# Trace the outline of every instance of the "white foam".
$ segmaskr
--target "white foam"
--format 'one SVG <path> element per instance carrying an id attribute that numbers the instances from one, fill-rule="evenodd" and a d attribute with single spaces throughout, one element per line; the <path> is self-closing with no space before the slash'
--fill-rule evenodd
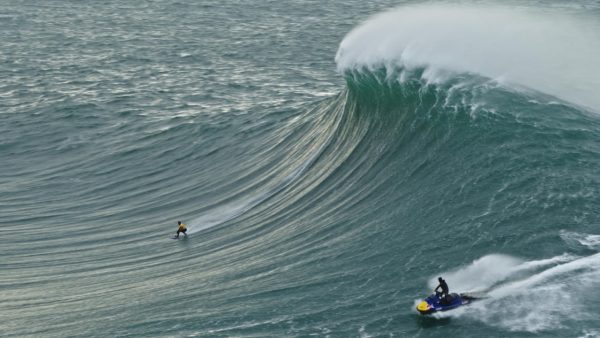
<path id="1" fill-rule="evenodd" d="M 572 11 L 568 14 L 547 10 L 517 9 L 437 4 L 427 4 L 399 8 L 373 17 L 351 31 L 341 43 L 335 59 L 339 70 L 385 67 L 425 67 L 431 69 L 424 75 L 432 81 L 444 80 L 439 78 L 448 75 L 443 70 L 474 73 L 487 77 L 532 88 L 600 112 L 600 57 L 600 18 Z"/>
<path id="2" fill-rule="evenodd" d="M 459 288 L 464 286 L 483 289 L 493 286 L 488 292 L 489 298 L 475 302 L 470 305 L 440 314 L 436 317 L 463 317 L 478 321 L 510 331 L 538 332 L 556 329 L 567 326 L 566 321 L 582 320 L 590 316 L 586 308 L 600 300 L 596 291 L 600 285 L 600 254 L 582 257 L 565 254 L 546 259 L 527 261 L 505 255 L 491 255 L 485 256 L 462 268 L 441 274 L 446 278 L 451 289 L 457 292 L 466 291 Z"/>
<path id="3" fill-rule="evenodd" d="M 596 338 L 600 337 L 600 331 L 596 330 L 584 330 L 583 335 L 582 335 L 578 338 Z"/>
<path id="4" fill-rule="evenodd" d="M 567 254 L 561 255 L 547 259 L 531 261 L 525 261 L 511 256 L 499 254 L 491 254 L 477 259 L 467 266 L 451 271 L 443 273 L 443 277 L 448 283 L 452 290 L 456 290 L 460 292 L 475 291 L 484 291 L 501 282 L 506 281 L 521 276 L 523 273 L 575 259 L 577 257 Z M 433 288 L 437 285 L 437 279 L 434 275 L 429 281 L 428 285 Z"/>
<path id="5" fill-rule="evenodd" d="M 497 288 L 490 292 L 491 299 L 486 305 L 482 304 L 486 309 L 479 318 L 492 326 L 500 326 L 512 331 L 526 331 L 535 332 L 560 328 L 566 326 L 565 321 L 585 319 L 588 315 L 587 308 L 597 302 L 599 297 L 595 295 L 600 282 L 600 254 L 581 258 L 562 264 L 557 265 L 522 280 L 508 283 Z"/>
<path id="6" fill-rule="evenodd" d="M 591 256 L 581 258 L 562 264 L 557 265 L 527 278 L 525 279 L 509 283 L 493 290 L 489 295 L 496 297 L 501 297 L 512 294 L 516 291 L 524 290 L 528 290 L 543 284 L 544 282 L 552 279 L 552 278 L 564 276 L 577 272 L 590 271 L 600 272 L 600 254 L 596 254 Z"/>
<path id="7" fill-rule="evenodd" d="M 589 249 L 596 250 L 600 249 L 600 235 L 586 234 L 574 232 L 564 231 L 559 232 L 561 237 L 567 244 L 574 246 L 583 246 Z"/>

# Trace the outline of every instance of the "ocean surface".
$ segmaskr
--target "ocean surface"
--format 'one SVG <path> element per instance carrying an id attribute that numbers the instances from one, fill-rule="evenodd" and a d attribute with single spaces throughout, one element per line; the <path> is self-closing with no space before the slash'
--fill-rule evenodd
<path id="1" fill-rule="evenodd" d="M 134 1 L 2 0 L 0 10 L 0 337 L 600 337 L 600 57 L 600 3 L 596 1 L 428 2 L 376 1 L 328 1 L 154 0 Z M 452 292 L 485 291 L 491 297 L 456 310 L 430 316 L 418 315 L 414 305 L 431 292 L 439 275 L 446 279 Z M 188 224 L 188 237 L 172 240 L 178 220 Z"/>

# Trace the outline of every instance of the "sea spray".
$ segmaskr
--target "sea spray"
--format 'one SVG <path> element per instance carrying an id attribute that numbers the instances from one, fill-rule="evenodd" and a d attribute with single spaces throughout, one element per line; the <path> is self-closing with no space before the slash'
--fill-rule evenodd
<path id="1" fill-rule="evenodd" d="M 566 254 L 546 259 L 528 261 L 505 255 L 494 254 L 481 257 L 469 265 L 451 271 L 439 273 L 448 281 L 452 292 L 460 292 L 470 290 L 485 290 L 489 297 L 477 301 L 453 311 L 436 314 L 435 318 L 467 318 L 512 331 L 538 332 L 565 327 L 569 322 L 590 319 L 587 307 L 600 300 L 595 291 L 600 285 L 600 254 L 583 257 Z M 436 284 L 433 278 L 428 283 L 429 288 Z"/>
<path id="2" fill-rule="evenodd" d="M 341 43 L 336 56 L 337 67 L 341 72 L 362 68 L 371 69 L 383 67 L 424 67 L 429 69 L 428 74 L 432 81 L 449 71 L 459 73 L 473 73 L 499 81 L 523 85 L 600 112 L 600 97 L 596 94 L 600 88 L 600 59 L 600 40 L 597 35 L 600 25 L 593 16 L 582 14 L 569 14 L 553 11 L 540 12 L 533 9 L 509 9 L 505 7 L 437 4 L 406 6 L 374 16 L 350 32 Z"/>

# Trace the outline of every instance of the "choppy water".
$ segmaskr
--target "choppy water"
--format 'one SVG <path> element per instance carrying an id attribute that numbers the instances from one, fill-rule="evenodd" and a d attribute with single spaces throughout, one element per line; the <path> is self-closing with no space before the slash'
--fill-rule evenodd
<path id="1" fill-rule="evenodd" d="M 44 2 L 5 1 L 0 6 L 0 303 L 0 336 L 203 336 L 207 337 L 358 336 L 590 337 L 600 335 L 600 208 L 600 61 L 600 5 L 595 2 L 531 2 L 505 8 L 483 3 L 406 4 L 390 1 L 338 1 L 190 2 L 172 0 L 125 3 L 111 0 L 90 3 L 56 0 Z M 486 290 L 491 297 L 468 307 L 427 318 L 414 311 L 415 302 L 430 292 L 438 275 L 446 277 L 452 292 Z M 178 219 L 189 225 L 189 238 L 170 241 Z"/>

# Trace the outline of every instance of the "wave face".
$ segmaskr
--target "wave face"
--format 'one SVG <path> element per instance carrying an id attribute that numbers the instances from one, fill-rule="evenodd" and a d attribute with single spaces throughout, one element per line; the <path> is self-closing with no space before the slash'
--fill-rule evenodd
<path id="1" fill-rule="evenodd" d="M 554 97 L 529 90 L 515 89 L 493 80 L 467 74 L 447 78 L 442 82 L 432 82 L 427 68 L 386 68 L 371 70 L 361 68 L 345 72 L 353 108 L 349 114 L 368 121 L 364 126 L 370 135 L 366 143 L 373 147 L 363 153 L 378 157 L 372 172 L 381 173 L 375 167 L 390 165 L 380 186 L 389 188 L 373 195 L 393 197 L 391 201 L 379 201 L 378 207 L 397 216 L 398 223 L 385 230 L 395 237 L 394 250 L 403 255 L 412 252 L 413 258 L 428 266 L 447 261 L 446 257 L 460 257 L 452 269 L 442 269 L 427 280 L 428 289 L 434 289 L 438 274 L 444 276 L 455 291 L 487 291 L 491 297 L 468 308 L 435 316 L 436 320 L 425 325 L 450 325 L 446 320 L 457 320 L 495 327 L 514 332 L 547 333 L 561 330 L 597 322 L 589 312 L 596 312 L 598 299 L 591 290 L 598 286 L 596 279 L 600 274 L 600 261 L 595 244 L 597 235 L 565 231 L 570 228 L 594 229 L 599 214 L 593 209 L 599 198 L 598 177 L 593 173 L 597 158 L 597 148 L 589 145 L 598 142 L 597 116 L 556 101 Z M 512 255 L 481 255 L 471 263 L 463 261 L 465 249 L 467 253 L 484 252 L 506 252 Z M 551 254 L 538 260 L 517 258 L 530 256 L 531 252 Z M 590 150 L 589 157 L 583 156 L 582 149 Z M 371 178 L 369 185 L 378 184 L 377 179 Z"/>
<path id="2" fill-rule="evenodd" d="M 175 1 L 151 2 L 141 7 L 108 1 L 93 8 L 55 2 L 62 10 L 11 3 L 1 20 L 12 34 L 0 35 L 12 54 L 0 60 L 1 90 L 0 160 L 0 295 L 0 336 L 198 336 L 202 337 L 355 336 L 598 336 L 600 305 L 600 232 L 600 123 L 597 101 L 584 90 L 579 96 L 571 85 L 599 89 L 592 74 L 598 62 L 588 58 L 594 43 L 580 50 L 590 74 L 560 47 L 566 43 L 560 34 L 590 27 L 580 38 L 599 33 L 595 20 L 572 22 L 571 18 L 598 12 L 597 4 L 562 4 L 530 14 L 540 3 L 532 3 L 513 17 L 515 26 L 500 25 L 510 11 L 441 5 L 411 6 L 387 12 L 355 28 L 341 43 L 335 64 L 316 61 L 331 58 L 350 21 L 390 5 L 383 2 L 346 1 L 344 14 L 333 4 L 324 4 L 318 17 L 311 7 L 293 2 L 258 4 L 210 2 L 187 4 Z M 444 276 L 453 292 L 486 291 L 490 298 L 461 309 L 428 318 L 416 314 L 414 302 L 430 293 L 438 276 Z M 171 241 L 177 219 L 189 224 L 189 238 Z M 566 74 L 555 73 L 553 68 L 563 56 L 569 65 Z M 527 45 L 543 31 L 553 33 L 536 47 Z M 98 30 L 96 22 L 105 22 L 108 30 Z M 480 40 L 494 36 L 492 47 Z M 549 27 L 551 20 L 568 24 Z M 419 20 L 431 17 L 426 28 Z M 541 62 L 530 61 L 532 52 Z"/>

